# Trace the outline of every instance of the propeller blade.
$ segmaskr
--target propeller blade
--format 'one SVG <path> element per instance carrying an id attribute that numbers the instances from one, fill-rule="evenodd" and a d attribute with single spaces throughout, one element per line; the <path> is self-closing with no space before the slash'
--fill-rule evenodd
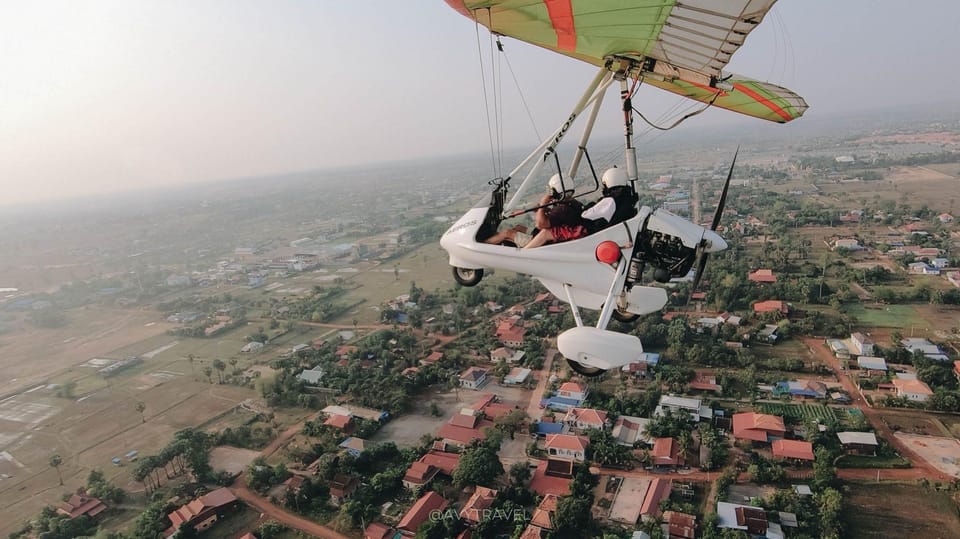
<path id="1" fill-rule="evenodd" d="M 712 222 L 711 229 L 712 231 L 716 231 L 720 223 L 727 196 L 729 186 L 736 161 L 739 152 L 740 146 L 738 146 L 729 170 L 715 214 Z"/>
<path id="2" fill-rule="evenodd" d="M 703 273 L 705 269 L 709 254 L 710 253 L 705 252 L 701 252 L 693 283 L 691 289 L 691 294 L 697 291 L 702 278 Z"/>

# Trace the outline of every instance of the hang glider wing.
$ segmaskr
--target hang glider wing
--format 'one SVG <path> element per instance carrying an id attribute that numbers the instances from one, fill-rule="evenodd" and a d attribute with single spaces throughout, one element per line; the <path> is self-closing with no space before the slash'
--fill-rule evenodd
<path id="1" fill-rule="evenodd" d="M 599 66 L 605 66 L 611 57 L 627 58 L 643 62 L 646 67 L 640 75 L 645 82 L 674 93 L 747 115 L 783 123 L 801 116 L 808 106 L 801 97 L 785 88 L 739 76 L 727 76 L 722 70 L 750 33 L 763 19 L 776 0 L 566 0 L 445 0 L 450 6 L 495 33 L 512 37 Z"/>

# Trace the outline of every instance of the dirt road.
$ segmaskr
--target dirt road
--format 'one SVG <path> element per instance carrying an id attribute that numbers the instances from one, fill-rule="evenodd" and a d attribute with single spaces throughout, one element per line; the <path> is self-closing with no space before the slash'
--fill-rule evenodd
<path id="1" fill-rule="evenodd" d="M 868 405 L 860 394 L 857 388 L 841 368 L 839 362 L 828 350 L 820 339 L 812 338 L 802 338 L 803 342 L 807 345 L 808 349 L 825 364 L 830 366 L 848 394 L 854 399 L 853 405 L 861 411 L 873 427 L 878 435 L 885 439 L 902 456 L 911 461 L 914 468 L 909 470 L 881 470 L 881 477 L 891 476 L 895 478 L 897 472 L 903 472 L 905 476 L 921 472 L 919 476 L 909 478 L 917 478 L 924 477 L 932 480 L 951 481 L 955 479 L 939 471 L 922 458 L 898 438 L 882 419 L 880 412 Z M 876 470 L 845 470 L 845 472 L 872 472 L 876 478 Z"/>
<path id="2" fill-rule="evenodd" d="M 283 523 L 290 527 L 318 538 L 327 539 L 349 539 L 349 537 L 323 525 L 309 520 L 272 504 L 268 501 L 249 489 L 244 483 L 242 474 L 230 488 L 235 496 L 260 512 L 265 516 Z"/>
<path id="3" fill-rule="evenodd" d="M 540 403 L 543 398 L 549 378 L 552 372 L 553 357 L 558 351 L 553 348 L 547 348 L 545 351 L 545 361 L 541 370 L 532 373 L 537 379 L 537 386 L 532 392 L 527 410 L 528 417 L 532 420 L 541 416 L 542 410 L 540 407 Z"/>

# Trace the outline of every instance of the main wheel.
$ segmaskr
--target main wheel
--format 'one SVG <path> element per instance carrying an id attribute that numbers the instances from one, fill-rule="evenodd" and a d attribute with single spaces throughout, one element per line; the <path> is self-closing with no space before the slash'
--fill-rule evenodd
<path id="1" fill-rule="evenodd" d="M 619 322 L 628 324 L 636 321 L 640 316 L 640 315 L 626 311 L 622 311 L 618 309 L 612 313 L 612 317 Z"/>
<path id="2" fill-rule="evenodd" d="M 457 267 L 453 267 L 452 270 L 454 278 L 459 285 L 470 287 L 477 285 L 481 280 L 483 276 L 483 269 L 469 269 Z"/>
<path id="3" fill-rule="evenodd" d="M 588 377 L 596 377 L 606 372 L 606 370 L 594 367 L 590 367 L 569 359 L 566 360 L 571 369 L 583 376 Z"/>

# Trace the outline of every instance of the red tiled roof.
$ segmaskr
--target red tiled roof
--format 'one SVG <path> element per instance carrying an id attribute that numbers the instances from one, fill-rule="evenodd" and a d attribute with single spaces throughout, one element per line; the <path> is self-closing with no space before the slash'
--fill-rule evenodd
<path id="1" fill-rule="evenodd" d="M 464 373 L 460 375 L 460 380 L 465 381 L 471 382 L 475 382 L 481 380 L 487 376 L 487 370 L 479 367 L 471 367 L 464 372 Z"/>
<path id="2" fill-rule="evenodd" d="M 894 378 L 892 382 L 898 392 L 904 392 L 922 395 L 932 395 L 933 393 L 929 386 L 920 380 L 907 380 L 898 378 Z"/>
<path id="3" fill-rule="evenodd" d="M 539 494 L 545 496 L 549 494 L 560 496 L 570 495 L 570 485 L 572 479 L 547 475 L 547 471 L 548 461 L 540 461 L 531 479 L 529 489 Z"/>
<path id="4" fill-rule="evenodd" d="M 607 414 L 605 411 L 588 408 L 571 408 L 567 413 L 564 420 L 567 422 L 577 422 L 591 425 L 595 425 L 601 428 L 606 424 L 607 418 Z"/>
<path id="5" fill-rule="evenodd" d="M 483 413 L 491 420 L 495 420 L 512 412 L 518 409 L 516 406 L 503 403 L 494 403 L 487 406 L 483 409 Z"/>
<path id="6" fill-rule="evenodd" d="M 102 501 L 97 498 L 86 496 L 86 492 L 82 490 L 73 495 L 66 501 L 61 503 L 56 512 L 65 516 L 72 520 L 82 515 L 86 515 L 93 517 L 108 509 Z"/>
<path id="7" fill-rule="evenodd" d="M 428 363 L 433 363 L 443 359 L 443 352 L 438 351 L 434 351 L 423 360 Z"/>
<path id="8" fill-rule="evenodd" d="M 492 393 L 487 393 L 482 396 L 480 400 L 475 403 L 471 408 L 474 410 L 482 410 L 488 405 L 495 401 L 497 396 Z"/>
<path id="9" fill-rule="evenodd" d="M 418 499 L 402 518 L 397 529 L 411 533 L 416 533 L 417 529 L 428 519 L 431 511 L 442 511 L 448 507 L 449 502 L 433 491 L 429 491 Z"/>
<path id="10" fill-rule="evenodd" d="M 341 345 L 336 349 L 335 354 L 336 356 L 340 356 L 349 354 L 358 351 L 358 347 L 351 345 Z"/>
<path id="11" fill-rule="evenodd" d="M 676 465 L 679 463 L 678 452 L 678 447 L 672 438 L 655 438 L 653 448 L 650 454 L 654 459 L 654 464 L 663 465 Z"/>
<path id="12" fill-rule="evenodd" d="M 672 481 L 658 478 L 653 478 L 647 490 L 641 508 L 641 515 L 655 515 L 659 513 L 659 506 L 661 501 L 670 495 L 672 485 Z"/>
<path id="13" fill-rule="evenodd" d="M 960 374 L 960 360 L 956 360 L 955 362 L 954 360 L 954 370 L 959 376 Z"/>
<path id="14" fill-rule="evenodd" d="M 392 539 L 396 532 L 390 527 L 384 524 L 378 523 L 371 523 L 364 531 L 364 539 Z"/>
<path id="15" fill-rule="evenodd" d="M 168 514 L 168 517 L 172 523 L 174 530 L 178 529 L 181 525 L 190 521 L 205 511 L 212 510 L 235 502 L 237 499 L 228 488 L 224 487 L 219 489 L 212 491 L 184 505 Z"/>
<path id="16" fill-rule="evenodd" d="M 771 269 L 759 269 L 755 271 L 748 274 L 748 280 L 750 281 L 760 283 L 774 283 L 777 281 L 776 277 Z"/>
<path id="17" fill-rule="evenodd" d="M 430 450 L 418 460 L 419 462 L 431 465 L 435 467 L 441 472 L 448 476 L 452 476 L 453 472 L 459 464 L 460 454 L 433 450 Z"/>
<path id="18" fill-rule="evenodd" d="M 589 443 L 589 439 L 585 436 L 579 436 L 564 434 L 549 434 L 546 439 L 545 446 L 547 448 L 561 449 L 577 451 L 585 451 Z"/>
<path id="19" fill-rule="evenodd" d="M 575 382 L 566 382 L 558 388 L 558 393 L 561 392 L 582 393 L 586 391 L 585 386 Z"/>
<path id="20" fill-rule="evenodd" d="M 253 533 L 249 532 L 248 532 L 239 538 L 242 539 L 258 539 Z"/>
<path id="21" fill-rule="evenodd" d="M 475 523 L 479 523 L 483 517 L 483 511 L 489 508 L 493 503 L 499 491 L 480 486 L 477 486 L 475 492 L 466 503 L 460 513 L 460 518 Z"/>
<path id="22" fill-rule="evenodd" d="M 542 539 L 544 531 L 543 529 L 537 526 L 531 524 L 526 527 L 521 535 L 518 539 Z"/>
<path id="23" fill-rule="evenodd" d="M 688 514 L 674 511 L 665 511 L 662 516 L 664 521 L 668 526 L 668 531 L 670 539 L 695 539 L 696 517 Z"/>
<path id="24" fill-rule="evenodd" d="M 773 312 L 779 312 L 783 314 L 788 314 L 789 310 L 786 302 L 778 300 L 759 301 L 753 305 L 754 312 L 760 313 Z"/>
<path id="25" fill-rule="evenodd" d="M 478 415 L 473 415 L 458 413 L 451 417 L 448 424 L 471 429 L 475 428 L 480 418 Z"/>
<path id="26" fill-rule="evenodd" d="M 422 461 L 416 461 L 411 464 L 403 478 L 403 481 L 417 485 L 422 485 L 432 480 L 438 470 L 435 466 Z"/>
<path id="27" fill-rule="evenodd" d="M 546 530 L 553 530 L 553 525 L 552 520 L 553 514 L 557 509 L 557 505 L 559 500 L 558 496 L 554 494 L 547 494 L 541 501 L 537 508 L 534 510 L 530 524 Z"/>
<path id="28" fill-rule="evenodd" d="M 324 423 L 324 425 L 331 426 L 343 430 L 347 429 L 351 424 L 352 418 L 348 416 L 336 414 L 331 414 Z"/>
<path id="29" fill-rule="evenodd" d="M 292 475 L 287 479 L 283 483 L 288 490 L 297 490 L 301 489 L 305 481 L 304 477 L 297 475 Z"/>
<path id="30" fill-rule="evenodd" d="M 487 420 L 481 420 L 477 423 L 475 428 L 467 428 L 447 423 L 441 426 L 437 432 L 437 436 L 443 439 L 452 441 L 465 446 L 474 440 L 481 440 L 486 439 L 482 429 L 494 427 L 494 423 Z"/>
<path id="31" fill-rule="evenodd" d="M 805 441 L 780 439 L 775 441 L 771 444 L 773 456 L 780 458 L 787 458 L 811 461 L 815 460 L 812 443 Z"/>
<path id="32" fill-rule="evenodd" d="M 733 415 L 733 427 L 734 437 L 738 439 L 746 439 L 763 442 L 768 441 L 768 435 L 781 436 L 785 433 L 785 427 L 782 418 L 775 416 L 750 412 L 751 413 L 741 413 Z"/>

